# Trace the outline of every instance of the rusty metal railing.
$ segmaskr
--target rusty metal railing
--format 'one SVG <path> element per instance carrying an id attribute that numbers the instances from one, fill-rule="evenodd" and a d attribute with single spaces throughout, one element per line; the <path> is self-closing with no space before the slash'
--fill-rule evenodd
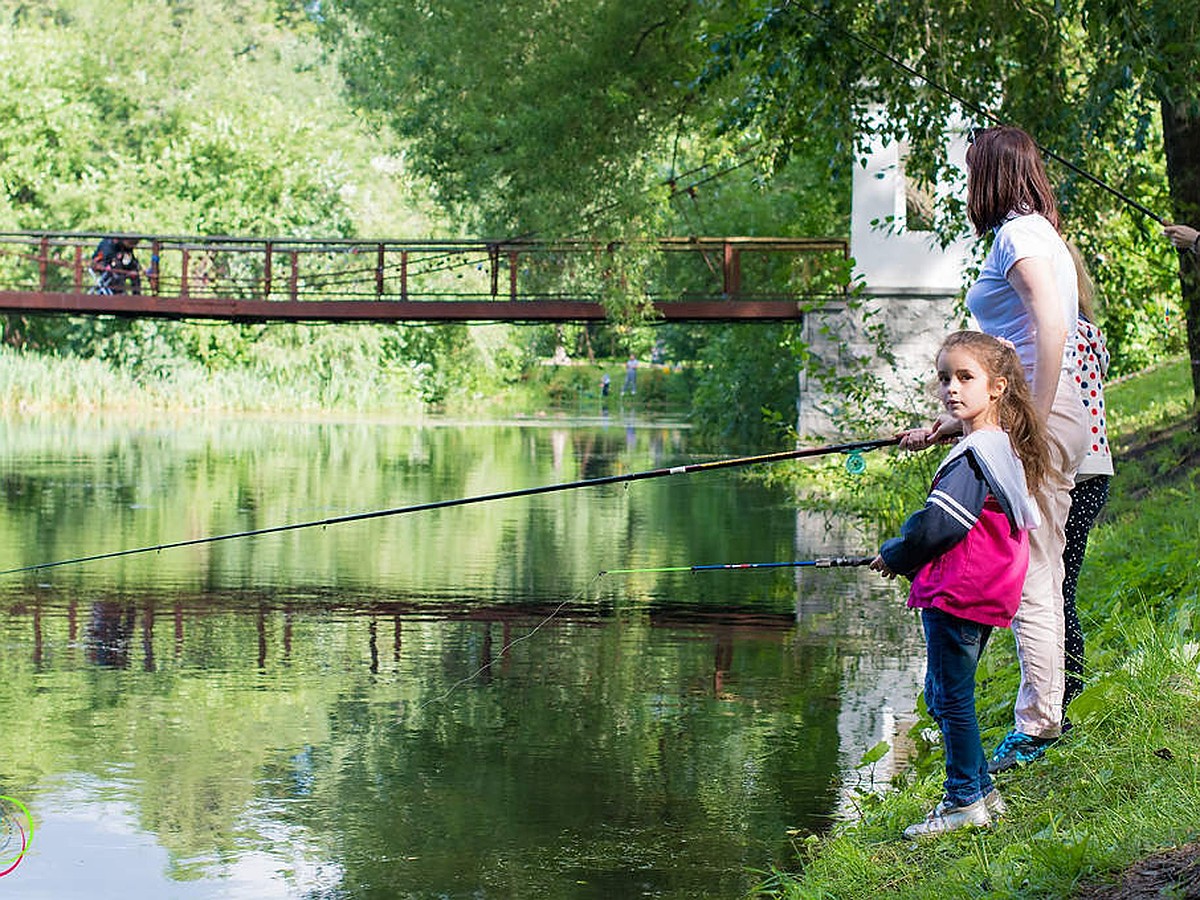
<path id="1" fill-rule="evenodd" d="M 158 296 L 299 300 L 348 299 L 400 300 L 431 299 L 552 300 L 603 295 L 603 280 L 619 270 L 614 258 L 633 244 L 609 245 L 581 241 L 377 240 L 213 237 L 170 237 L 130 233 L 143 273 L 143 292 Z M 702 297 L 733 299 L 836 294 L 844 289 L 847 243 L 839 239 L 764 238 L 717 238 L 665 238 L 637 245 L 652 252 L 653 264 L 643 272 L 649 281 L 634 288 L 655 299 Z M 86 293 L 95 286 L 89 266 L 96 245 L 107 235 L 93 232 L 51 233 L 0 233 L 0 290 Z"/>

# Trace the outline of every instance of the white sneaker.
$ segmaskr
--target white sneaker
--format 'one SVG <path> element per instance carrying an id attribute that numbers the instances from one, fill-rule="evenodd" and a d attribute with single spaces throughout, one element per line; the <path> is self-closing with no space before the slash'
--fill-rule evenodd
<path id="1" fill-rule="evenodd" d="M 988 812 L 993 819 L 1002 818 L 1007 812 L 1006 803 L 998 790 L 993 788 L 991 792 L 984 797 L 984 801 Z"/>
<path id="2" fill-rule="evenodd" d="M 984 797 L 985 805 L 989 814 L 993 820 L 1003 817 L 1007 812 L 1006 804 L 998 790 L 994 788 Z M 940 815 L 951 807 L 950 801 L 944 797 L 934 808 L 934 813 Z"/>
<path id="3" fill-rule="evenodd" d="M 988 798 L 981 798 L 973 803 L 962 807 L 949 805 L 947 801 L 943 800 L 933 808 L 923 821 L 912 825 L 905 829 L 904 836 L 909 839 L 935 836 L 967 827 L 987 827 L 991 825 L 991 816 L 989 812 Z M 993 791 L 1001 804 L 1003 803 L 997 792 Z"/>

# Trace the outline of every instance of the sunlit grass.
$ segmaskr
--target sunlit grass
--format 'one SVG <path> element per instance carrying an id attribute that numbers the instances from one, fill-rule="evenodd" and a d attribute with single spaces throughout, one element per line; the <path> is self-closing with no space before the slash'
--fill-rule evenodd
<path id="1" fill-rule="evenodd" d="M 139 410 L 259 412 L 382 412 L 418 414 L 423 408 L 412 379 L 405 371 L 386 372 L 347 367 L 320 374 L 307 369 L 291 371 L 285 366 L 239 368 L 210 372 L 195 363 L 183 362 L 137 378 L 95 359 L 63 358 L 2 348 L 0 352 L 0 409 L 31 412 L 58 410 Z"/>
<path id="2" fill-rule="evenodd" d="M 1194 625 L 1200 615 L 1200 570 L 1194 550 L 1200 543 L 1200 495 L 1194 487 L 1154 506 L 1154 515 L 1134 531 L 1114 524 L 1096 535 L 1080 594 L 1089 642 L 1089 688 L 1072 706 L 1073 732 L 1049 751 L 1045 761 L 997 777 L 1010 813 L 990 831 L 961 833 L 918 845 L 901 839 L 902 828 L 920 819 L 941 795 L 941 755 L 932 747 L 903 784 L 882 797 L 861 797 L 862 818 L 800 845 L 793 877 L 780 876 L 765 884 L 761 893 L 785 898 L 849 898 L 1068 897 L 1085 881 L 1096 881 L 1150 852 L 1194 840 L 1200 833 L 1200 718 L 1195 715 L 1200 692 Z M 1002 641 L 989 649 L 981 692 L 989 746 L 1006 728 L 1017 679 L 1011 647 Z M 1147 548 L 1147 532 L 1159 533 L 1160 539 Z"/>
<path id="3" fill-rule="evenodd" d="M 1178 358 L 1108 385 L 1105 391 L 1107 414 L 1107 426 L 1110 438 L 1117 446 L 1130 435 L 1176 422 L 1185 417 L 1191 408 L 1192 403 L 1189 360 L 1185 358 Z"/>
<path id="4" fill-rule="evenodd" d="M 646 366 L 639 370 L 636 395 L 623 397 L 624 360 L 602 360 L 593 365 L 543 366 L 518 383 L 478 376 L 459 380 L 430 370 L 426 364 L 382 364 L 365 353 L 353 356 L 338 352 L 293 354 L 271 348 L 261 349 L 253 364 L 209 369 L 189 359 L 159 360 L 135 376 L 102 360 L 52 356 L 0 347 L 0 409 L 13 411 L 106 410 L 377 414 L 413 418 L 433 410 L 446 413 L 531 414 L 553 411 L 599 414 L 607 410 L 687 410 L 694 377 L 680 367 Z M 611 381 L 609 397 L 600 397 L 601 376 L 607 372 Z M 446 385 L 431 402 L 431 383 L 440 377 Z"/>

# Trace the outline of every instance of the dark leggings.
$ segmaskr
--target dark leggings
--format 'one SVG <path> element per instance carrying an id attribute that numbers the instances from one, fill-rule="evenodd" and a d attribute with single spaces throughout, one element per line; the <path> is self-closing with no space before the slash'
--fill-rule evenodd
<path id="1" fill-rule="evenodd" d="M 1110 476 L 1098 475 L 1078 481 L 1071 491 L 1071 507 L 1065 527 L 1065 543 L 1063 558 L 1065 571 L 1063 585 L 1065 632 L 1065 690 L 1063 702 L 1064 717 L 1067 706 L 1083 690 L 1084 656 L 1084 640 L 1076 603 L 1076 588 L 1086 549 L 1089 532 L 1108 496 Z"/>

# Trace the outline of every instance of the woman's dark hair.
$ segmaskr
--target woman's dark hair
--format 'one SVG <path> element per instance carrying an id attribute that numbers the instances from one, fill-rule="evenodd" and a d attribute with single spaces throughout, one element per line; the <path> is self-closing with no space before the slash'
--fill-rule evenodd
<path id="1" fill-rule="evenodd" d="M 979 236 L 1002 224 L 1010 213 L 1026 214 L 1040 213 L 1058 230 L 1060 225 L 1057 204 L 1037 146 L 1028 133 L 1016 127 L 1001 126 L 975 131 L 967 151 L 968 179 L 968 215 Z"/>

